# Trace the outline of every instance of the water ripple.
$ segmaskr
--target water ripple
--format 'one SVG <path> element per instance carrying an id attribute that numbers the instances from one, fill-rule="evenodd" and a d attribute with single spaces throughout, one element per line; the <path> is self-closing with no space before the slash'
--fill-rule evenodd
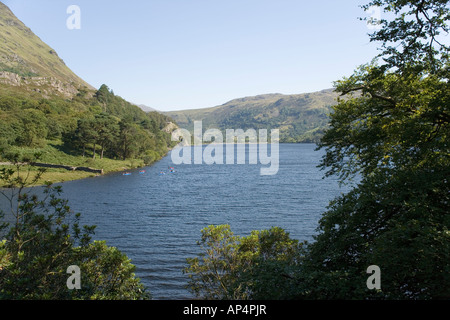
<path id="1" fill-rule="evenodd" d="M 113 174 L 98 178 L 63 183 L 64 194 L 74 211 L 82 213 L 82 224 L 97 225 L 95 238 L 107 241 L 108 245 L 116 246 L 131 258 L 137 269 L 136 274 L 148 288 L 155 299 L 179 299 L 190 298 L 185 286 L 188 278 L 182 273 L 187 258 L 198 254 L 199 249 L 196 243 L 200 238 L 200 230 L 211 224 L 230 224 L 235 234 L 246 235 L 253 230 L 261 230 L 276 226 L 284 228 L 295 238 L 302 240 L 312 240 L 317 224 L 329 201 L 341 193 L 336 182 L 322 179 L 323 173 L 316 168 L 323 154 L 315 151 L 315 144 L 281 144 L 280 149 L 280 169 L 276 176 L 260 176 L 260 166 L 250 165 L 176 165 L 176 173 L 168 173 L 168 167 L 174 166 L 169 156 L 147 169 L 143 176 L 135 172 L 130 176 Z M 160 175 L 160 171 L 165 171 L 166 175 Z"/>

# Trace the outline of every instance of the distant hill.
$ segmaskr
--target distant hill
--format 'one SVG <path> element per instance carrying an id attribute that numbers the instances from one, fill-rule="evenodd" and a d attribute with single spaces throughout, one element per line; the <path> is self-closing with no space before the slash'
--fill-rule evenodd
<path id="1" fill-rule="evenodd" d="M 201 109 L 166 112 L 182 128 L 192 131 L 194 122 L 201 120 L 203 124 L 203 129 L 215 128 L 223 131 L 227 129 L 280 129 L 280 142 L 317 142 L 321 137 L 328 123 L 331 108 L 336 102 L 337 95 L 331 88 L 317 92 L 291 95 L 275 94 L 268 94 L 236 99 L 217 107 Z"/>
<path id="2" fill-rule="evenodd" d="M 152 112 L 157 111 L 157 110 L 151 107 L 149 107 L 143 104 L 136 104 L 139 108 L 145 112 Z"/>

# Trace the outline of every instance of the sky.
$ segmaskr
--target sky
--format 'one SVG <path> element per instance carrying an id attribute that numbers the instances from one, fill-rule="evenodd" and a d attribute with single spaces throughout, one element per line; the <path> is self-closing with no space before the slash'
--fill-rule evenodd
<path id="1" fill-rule="evenodd" d="M 292 0 L 144 0 L 113 1 L 99 0 L 2 0 L 17 17 L 54 50 L 77 75 L 96 88 L 105 83 L 116 94 L 133 103 L 146 105 L 161 111 L 169 111 L 213 107 L 223 104 L 233 99 L 269 93 L 295 94 L 318 91 L 333 87 L 333 82 L 351 75 L 359 65 L 370 62 L 377 54 L 377 44 L 369 42 L 369 33 L 374 32 L 358 17 L 370 17 L 360 6 L 369 2 L 362 0 L 318 0 L 314 1 Z M 80 9 L 79 20 L 73 20 L 74 11 L 66 11 L 73 4 Z M 68 28 L 68 22 L 80 21 L 76 28 Z"/>

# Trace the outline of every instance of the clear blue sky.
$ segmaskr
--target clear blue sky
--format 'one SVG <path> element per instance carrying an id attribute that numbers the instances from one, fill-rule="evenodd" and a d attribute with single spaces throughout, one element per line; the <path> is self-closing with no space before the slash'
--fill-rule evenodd
<path id="1" fill-rule="evenodd" d="M 104 83 L 128 101 L 149 106 L 164 111 L 217 106 L 235 98 L 268 93 L 281 93 L 286 94 L 311 92 L 333 87 L 332 82 L 352 74 L 354 69 L 361 64 L 369 62 L 377 53 L 376 44 L 369 42 L 369 30 L 364 22 L 357 19 L 368 15 L 358 6 L 369 2 L 362 0 L 324 0 L 320 1 L 286 0 L 145 0 L 114 1 L 98 0 L 1 0 L 37 35 L 54 49 L 72 70 L 87 82 L 97 88 Z M 66 25 L 68 6 L 73 4 L 81 7 L 81 30 L 69 30 Z"/>

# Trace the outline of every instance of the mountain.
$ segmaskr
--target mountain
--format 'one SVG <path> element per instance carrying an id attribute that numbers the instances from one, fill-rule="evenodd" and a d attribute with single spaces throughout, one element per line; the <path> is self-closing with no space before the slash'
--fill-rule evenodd
<path id="1" fill-rule="evenodd" d="M 71 97 L 77 94 L 79 89 L 90 90 L 94 90 L 94 88 L 79 77 L 68 68 L 64 62 L 58 55 L 55 50 L 50 47 L 37 36 L 16 17 L 7 6 L 0 2 L 0 83 L 22 88 L 28 91 L 41 93 L 48 96 L 53 95 L 58 95 L 67 97 Z"/>
<path id="2" fill-rule="evenodd" d="M 152 112 L 157 111 L 157 110 L 151 107 L 149 107 L 143 104 L 136 104 L 137 106 L 145 112 Z"/>
<path id="3" fill-rule="evenodd" d="M 55 51 L 42 41 L 11 12 L 9 8 L 0 2 L 0 162 L 8 162 L 20 157 L 25 163 L 33 158 L 35 154 L 40 154 L 39 162 L 48 164 L 105 169 L 104 172 L 114 171 L 146 164 L 150 164 L 164 156 L 173 145 L 170 134 L 174 127 L 172 118 L 155 111 L 145 112 L 137 106 L 116 95 L 105 83 L 97 90 L 84 81 L 68 68 Z M 69 175 L 64 172 L 64 180 Z"/>
<path id="4" fill-rule="evenodd" d="M 280 142 L 317 142 L 320 138 L 328 123 L 328 116 L 332 107 L 336 102 L 337 95 L 331 88 L 317 92 L 291 95 L 275 94 L 268 94 L 242 98 L 230 101 L 220 106 L 210 108 L 167 112 L 166 114 L 175 120 L 179 127 L 192 131 L 194 121 L 202 121 L 204 130 L 214 128 L 224 131 L 228 129 L 280 129 Z"/>

